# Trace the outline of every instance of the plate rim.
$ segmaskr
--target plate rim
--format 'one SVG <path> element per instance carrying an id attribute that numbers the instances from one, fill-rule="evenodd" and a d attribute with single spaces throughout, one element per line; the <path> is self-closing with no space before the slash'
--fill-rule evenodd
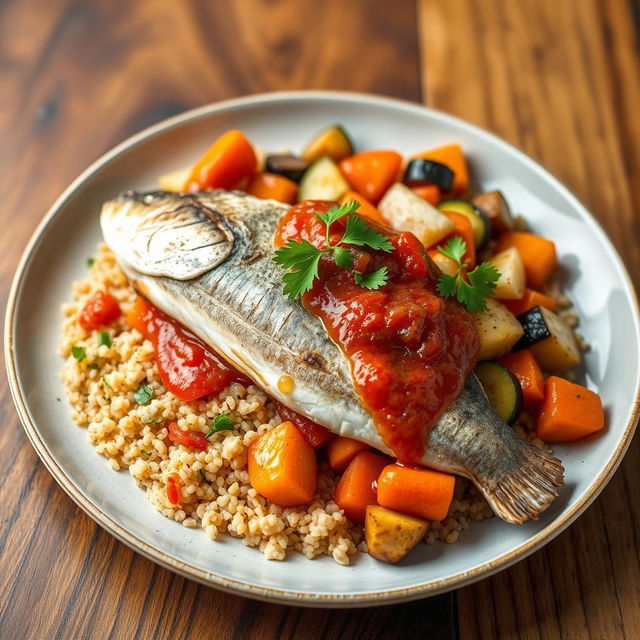
<path id="1" fill-rule="evenodd" d="M 50 223 L 73 194 L 98 171 L 130 149 L 161 133 L 187 122 L 207 117 L 216 112 L 281 101 L 286 102 L 324 100 L 401 108 L 416 113 L 428 112 L 438 119 L 464 127 L 517 155 L 532 169 L 551 182 L 573 205 L 600 238 L 621 275 L 630 300 L 636 325 L 640 325 L 640 310 L 634 286 L 620 256 L 598 221 L 564 183 L 528 154 L 484 128 L 452 115 L 411 101 L 368 93 L 326 90 L 299 90 L 262 93 L 215 102 L 189 110 L 148 127 L 121 142 L 94 161 L 62 192 L 37 226 L 23 251 L 13 278 L 7 302 L 4 332 L 4 353 L 10 392 L 25 433 L 44 465 L 56 481 L 78 506 L 101 527 L 132 549 L 158 564 L 183 576 L 231 594 L 283 604 L 323 607 L 357 607 L 397 603 L 433 595 L 464 586 L 504 569 L 523 559 L 549 542 L 579 517 L 602 491 L 618 467 L 632 439 L 640 414 L 640 374 L 636 382 L 635 397 L 627 423 L 613 454 L 586 494 L 563 514 L 531 538 L 513 549 L 482 565 L 450 576 L 411 587 L 390 589 L 359 594 L 307 593 L 295 590 L 261 586 L 223 576 L 211 570 L 205 570 L 177 559 L 130 533 L 86 497 L 54 459 L 29 414 L 28 405 L 20 385 L 14 348 L 14 320 L 26 271 Z"/>

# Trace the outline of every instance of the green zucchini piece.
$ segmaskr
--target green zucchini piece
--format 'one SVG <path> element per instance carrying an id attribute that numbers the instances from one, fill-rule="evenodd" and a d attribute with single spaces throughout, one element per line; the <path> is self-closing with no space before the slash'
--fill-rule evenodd
<path id="1" fill-rule="evenodd" d="M 483 388 L 492 407 L 499 417 L 508 424 L 514 424 L 522 411 L 523 396 L 520 382 L 510 371 L 500 364 L 494 361 L 482 361 L 476 366 L 475 373 Z"/>
<path id="2" fill-rule="evenodd" d="M 420 158 L 409 161 L 404 174 L 403 182 L 410 187 L 434 184 L 448 192 L 452 189 L 454 178 L 454 172 L 447 166 L 441 163 L 435 161 Z"/>
<path id="3" fill-rule="evenodd" d="M 271 173 L 283 176 L 295 182 L 299 182 L 309 166 L 309 162 L 299 157 L 291 155 L 272 155 L 266 157 L 265 164 L 265 171 Z"/>
<path id="4" fill-rule="evenodd" d="M 489 239 L 491 232 L 491 226 L 489 220 L 483 212 L 475 206 L 469 202 L 461 200 L 447 200 L 438 204 L 437 208 L 442 211 L 456 212 L 466 216 L 469 220 L 471 224 L 473 236 L 477 251 L 482 250 L 486 245 Z"/>
<path id="5" fill-rule="evenodd" d="M 337 161 L 354 154 L 354 147 L 346 131 L 339 124 L 328 128 L 320 133 L 307 145 L 302 154 L 303 159 L 311 163 L 324 156 L 328 157 L 335 161 Z"/>
<path id="6" fill-rule="evenodd" d="M 479 194 L 472 198 L 472 204 L 485 214 L 491 224 L 491 230 L 495 235 L 515 229 L 515 222 L 510 210 L 509 206 L 501 191 L 495 191 Z"/>
<path id="7" fill-rule="evenodd" d="M 349 185 L 346 181 L 335 162 L 327 156 L 323 156 L 315 161 L 307 170 L 301 178 L 298 193 L 298 201 L 302 201 L 311 199 L 316 200 L 321 200 L 338 201 L 349 189 Z"/>
<path id="8" fill-rule="evenodd" d="M 578 364 L 581 359 L 581 354 L 572 329 L 557 315 L 544 307 L 538 306 L 519 316 L 518 320 L 524 329 L 524 334 L 514 346 L 513 350 L 529 348 L 542 368 L 548 372 L 562 372 Z"/>

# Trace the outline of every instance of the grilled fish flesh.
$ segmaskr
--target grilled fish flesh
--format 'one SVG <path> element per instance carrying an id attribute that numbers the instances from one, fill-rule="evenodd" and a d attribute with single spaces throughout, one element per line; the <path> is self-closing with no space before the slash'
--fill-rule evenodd
<path id="1" fill-rule="evenodd" d="M 192 194 L 178 194 L 158 191 L 143 193 L 127 192 L 103 205 L 101 224 L 105 240 L 137 290 L 159 308 L 186 326 L 271 396 L 283 404 L 340 435 L 364 441 L 383 452 L 389 453 L 367 411 L 363 408 L 351 378 L 350 367 L 340 348 L 330 340 L 320 319 L 309 313 L 299 301 L 292 301 L 282 293 L 282 269 L 273 262 L 273 236 L 278 220 L 289 205 L 258 199 L 240 192 L 219 191 Z M 563 466 L 554 456 L 523 441 L 495 414 L 475 376 L 471 374 L 458 398 L 453 401 L 430 432 L 422 457 L 424 465 L 469 478 L 484 495 L 497 515 L 507 522 L 519 523 L 536 518 L 552 502 L 563 483 Z M 279 383 L 286 377 L 294 381 L 292 390 Z"/>

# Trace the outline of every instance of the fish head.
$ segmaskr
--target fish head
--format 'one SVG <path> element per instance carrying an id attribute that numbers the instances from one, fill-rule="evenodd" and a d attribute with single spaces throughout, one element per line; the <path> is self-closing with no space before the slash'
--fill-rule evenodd
<path id="1" fill-rule="evenodd" d="M 197 277 L 223 263 L 233 253 L 235 238 L 228 222 L 214 210 L 205 206 L 201 199 L 185 194 L 177 194 L 158 191 L 143 193 L 128 191 L 104 204 L 100 220 L 104 239 L 120 260 L 140 273 L 151 276 L 162 276 L 180 280 L 189 280 Z"/>

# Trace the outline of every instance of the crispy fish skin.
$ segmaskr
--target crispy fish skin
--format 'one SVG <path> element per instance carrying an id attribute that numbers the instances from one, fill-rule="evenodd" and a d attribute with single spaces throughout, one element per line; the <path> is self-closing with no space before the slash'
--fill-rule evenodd
<path id="1" fill-rule="evenodd" d="M 100 218 L 105 240 L 140 293 L 164 311 L 188 327 L 268 393 L 287 406 L 339 434 L 362 440 L 386 453 L 390 453 L 361 403 L 351 378 L 349 364 L 339 347 L 330 340 L 321 321 L 282 293 L 282 271 L 273 261 L 273 234 L 278 220 L 289 205 L 256 199 L 241 192 L 213 191 L 196 194 L 146 193 L 127 192 L 105 204 Z M 563 465 L 553 456 L 521 440 L 492 410 L 479 383 L 472 374 L 462 392 L 432 428 L 422 459 L 426 465 L 470 478 L 483 493 L 498 516 L 510 523 L 519 523 L 536 518 L 552 502 L 563 483 Z M 295 382 L 292 393 L 283 393 L 277 386 L 282 375 L 290 375 Z M 144 243 L 139 240 L 140 234 L 146 234 Z"/>

